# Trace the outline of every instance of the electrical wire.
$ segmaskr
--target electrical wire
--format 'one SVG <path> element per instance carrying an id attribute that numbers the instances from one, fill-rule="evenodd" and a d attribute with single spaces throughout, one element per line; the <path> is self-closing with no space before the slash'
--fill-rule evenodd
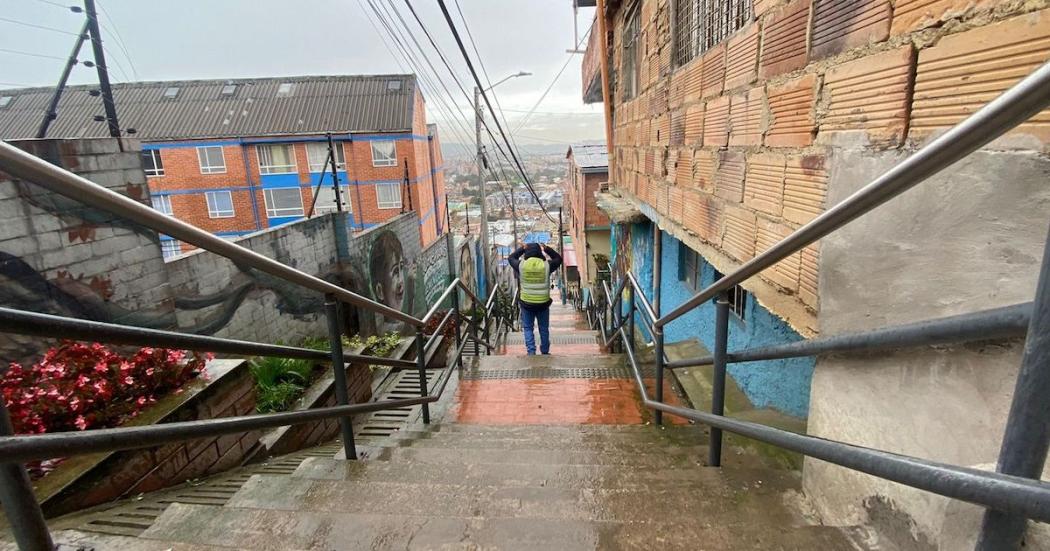
<path id="1" fill-rule="evenodd" d="M 111 25 L 108 27 L 100 21 L 100 25 L 108 32 L 113 35 L 118 46 L 121 50 L 130 67 L 135 80 L 139 79 L 136 68 L 117 25 L 115 20 L 110 16 L 102 3 L 96 3 L 102 14 Z"/>
<path id="2" fill-rule="evenodd" d="M 19 55 L 41 58 L 54 59 L 64 61 L 66 60 L 66 58 L 57 56 L 28 52 L 17 50 L 13 50 L 4 48 L 0 48 L 0 52 Z"/>
<path id="3" fill-rule="evenodd" d="M 53 27 L 35 24 L 3 17 L 0 17 L 0 21 L 37 29 L 64 34 L 71 36 L 79 36 L 79 33 Z"/>
<path id="4" fill-rule="evenodd" d="M 516 127 L 514 131 L 516 133 L 522 129 L 531 117 L 533 113 L 545 99 L 562 75 L 572 60 L 575 54 L 569 54 L 568 58 L 561 68 L 556 74 L 551 82 L 532 108 L 529 113 L 525 115 Z M 588 38 L 591 31 L 590 28 L 579 41 L 575 49 L 579 49 Z"/>
<path id="5" fill-rule="evenodd" d="M 525 181 L 527 186 L 548 218 L 553 222 L 555 221 L 536 193 L 516 153 L 512 147 L 509 139 L 499 120 L 486 92 L 482 87 L 481 82 L 457 29 L 450 15 L 444 0 L 437 0 L 443 14 L 470 72 L 489 111 L 492 115 L 497 128 L 504 142 L 510 150 L 511 157 Z"/>

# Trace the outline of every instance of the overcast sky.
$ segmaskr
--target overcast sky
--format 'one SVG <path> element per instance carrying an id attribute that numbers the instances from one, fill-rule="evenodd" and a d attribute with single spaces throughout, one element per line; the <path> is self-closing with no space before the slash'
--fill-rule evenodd
<path id="1" fill-rule="evenodd" d="M 102 29 L 112 81 L 235 78 L 292 75 L 361 74 L 416 72 L 409 66 L 399 65 L 400 56 L 387 49 L 384 39 L 396 49 L 387 34 L 378 34 L 373 22 L 382 26 L 366 0 L 96 0 L 101 9 Z M 534 114 L 515 135 L 519 143 L 548 143 L 603 139 L 601 104 L 586 106 L 581 101 L 580 55 L 566 54 L 573 40 L 572 0 L 458 0 L 492 82 L 521 70 L 534 74 L 510 80 L 495 89 L 511 128 L 516 128 L 568 60 L 568 66 Z M 84 17 L 62 6 L 80 3 L 72 0 L 0 0 L 0 87 L 54 86 Z M 469 93 L 472 88 L 471 78 L 435 0 L 411 0 Z M 372 0 L 382 12 L 396 6 L 455 97 L 457 107 L 466 108 L 467 103 L 407 9 L 404 0 Z M 444 141 L 455 141 L 454 129 L 442 116 L 433 92 L 427 95 L 429 120 L 441 124 Z M 78 65 L 70 78 L 73 84 L 97 83 L 94 70 Z M 457 0 L 445 0 L 472 56 L 473 52 L 457 12 Z M 578 20 L 580 37 L 589 30 L 594 9 L 581 9 Z M 391 10 L 383 13 L 399 31 L 401 24 Z M 473 132 L 469 109 L 463 112 Z M 91 59 L 88 46 L 80 59 Z M 32 24 L 62 31 L 33 28 Z"/>

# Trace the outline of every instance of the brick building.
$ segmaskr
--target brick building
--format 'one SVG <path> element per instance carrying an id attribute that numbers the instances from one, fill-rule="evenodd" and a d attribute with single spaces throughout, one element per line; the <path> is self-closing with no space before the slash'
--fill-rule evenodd
<path id="1" fill-rule="evenodd" d="M 360 231 L 412 210 L 418 213 L 424 247 L 444 231 L 445 197 L 442 161 L 436 126 L 427 124 L 424 100 L 413 75 L 374 75 L 154 82 L 114 84 L 114 96 L 122 128 L 135 130 L 134 136 L 143 142 L 143 163 L 154 207 L 218 235 L 235 237 L 299 219 L 310 213 L 336 210 L 330 167 L 323 173 L 328 152 L 326 134 L 332 134 L 344 208 L 351 211 L 350 223 Z M 89 86 L 67 88 L 47 136 L 73 138 L 108 136 L 106 124 L 92 119 L 101 107 L 98 98 L 89 95 Z M 52 89 L 0 90 L 0 136 L 6 139 L 31 138 L 43 114 Z M 166 256 L 189 250 L 191 246 L 162 237 Z"/>
<path id="2" fill-rule="evenodd" d="M 595 24 L 582 68 L 584 101 L 607 102 L 610 131 L 610 193 L 598 203 L 612 205 L 614 268 L 633 271 L 644 285 L 661 287 L 664 314 L 810 221 L 958 123 L 1050 59 L 1050 2 L 951 0 L 605 0 L 604 36 Z M 1050 112 L 1044 111 L 953 167 L 730 291 L 730 350 L 917 321 L 1031 300 L 1045 233 Z M 994 468 L 1010 393 L 994 390 L 1015 380 L 1021 350 L 1016 345 L 997 348 L 910 349 L 881 356 L 874 367 L 870 358 L 819 357 L 731 364 L 728 375 L 754 408 L 785 414 L 801 422 L 776 421 L 809 434 L 956 464 Z M 827 524 L 879 523 L 887 512 L 911 528 L 906 537 L 951 550 L 981 516 L 958 504 L 825 463 L 807 460 L 803 469 L 804 489 Z M 703 304 L 664 328 L 667 343 L 693 340 L 710 349 L 714 342 L 713 304 Z M 610 97 L 603 97 L 602 50 Z M 660 281 L 653 281 L 653 262 L 660 262 Z M 981 365 L 980 373 L 960 366 Z"/>
<path id="3" fill-rule="evenodd" d="M 608 165 L 607 148 L 603 145 L 574 145 L 569 148 L 566 157 L 568 161 L 568 174 L 564 184 L 564 206 L 569 226 L 568 230 L 571 234 L 578 258 L 579 280 L 583 286 L 594 283 L 597 270 L 593 255 L 602 254 L 608 257 L 610 253 L 609 217 L 597 208 L 596 195 L 608 182 Z"/>

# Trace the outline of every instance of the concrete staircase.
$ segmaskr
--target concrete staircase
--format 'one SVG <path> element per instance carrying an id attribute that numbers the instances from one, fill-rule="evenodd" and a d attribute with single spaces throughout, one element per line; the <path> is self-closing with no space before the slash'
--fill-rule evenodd
<path id="1" fill-rule="evenodd" d="M 232 474 L 196 485 L 197 495 L 208 495 L 210 486 L 241 481 L 239 488 L 221 500 L 174 500 L 136 536 L 98 533 L 84 527 L 56 532 L 57 541 L 97 549 L 250 549 L 254 550 L 363 549 L 713 549 L 814 550 L 855 548 L 843 530 L 810 524 L 784 503 L 798 483 L 794 472 L 769 469 L 752 457 L 733 457 L 733 465 L 720 470 L 702 466 L 704 432 L 691 425 L 665 428 L 613 425 L 569 426 L 502 426 L 447 424 L 437 428 L 406 430 L 387 440 L 373 461 L 348 462 L 333 458 L 332 447 L 321 454 L 299 454 L 293 462 L 276 460 L 283 468 Z"/>
<path id="2" fill-rule="evenodd" d="M 501 354 L 465 359 L 463 371 L 453 378 L 444 398 L 432 407 L 433 425 L 420 425 L 417 412 L 358 423 L 358 448 L 365 451 L 363 461 L 344 461 L 337 443 L 306 450 L 177 488 L 93 509 L 52 521 L 56 541 L 70 549 L 123 550 L 184 550 L 517 549 L 585 550 L 604 549 L 812 550 L 881 549 L 866 530 L 821 526 L 804 512 L 798 471 L 780 468 L 756 454 L 729 446 L 723 469 L 705 467 L 707 430 L 672 418 L 665 427 L 651 426 L 651 414 L 641 406 L 623 356 L 604 353 L 576 312 L 557 303 L 552 308 L 552 356 L 526 356 L 520 332 L 507 335 Z M 393 378 L 391 393 L 412 392 L 415 381 Z M 643 381 L 652 386 L 651 374 L 643 372 Z"/>

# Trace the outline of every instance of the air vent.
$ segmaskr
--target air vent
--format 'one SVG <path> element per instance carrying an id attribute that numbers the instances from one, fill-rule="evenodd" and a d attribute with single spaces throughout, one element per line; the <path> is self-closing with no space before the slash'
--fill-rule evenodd
<path id="1" fill-rule="evenodd" d="M 169 87 L 164 90 L 163 95 L 164 99 L 175 99 L 179 92 L 179 87 Z"/>
<path id="2" fill-rule="evenodd" d="M 279 84 L 276 95 L 279 97 L 284 97 L 291 96 L 293 93 L 295 88 L 295 84 L 286 82 Z"/>

